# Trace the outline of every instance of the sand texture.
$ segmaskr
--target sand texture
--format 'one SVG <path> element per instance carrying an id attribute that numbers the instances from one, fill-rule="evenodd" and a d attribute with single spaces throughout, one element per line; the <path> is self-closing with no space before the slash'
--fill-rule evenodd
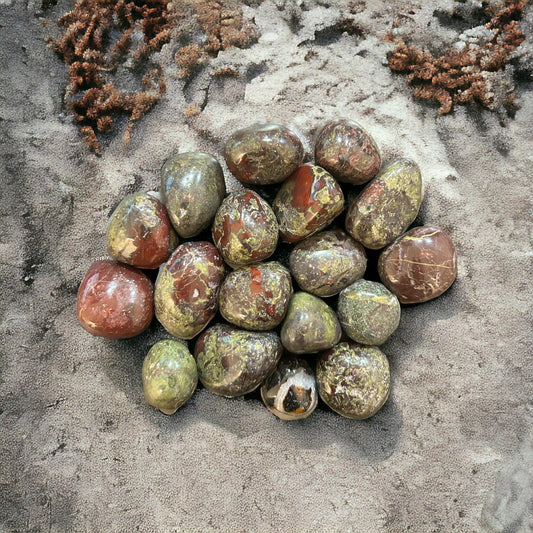
<path id="1" fill-rule="evenodd" d="M 474 8 L 462 18 L 451 15 L 458 3 L 394 1 L 247 1 L 243 13 L 258 29 L 257 41 L 248 48 L 227 47 L 186 80 L 176 77 L 171 42 L 154 58 L 165 67 L 167 90 L 158 104 L 132 128 L 130 146 L 124 146 L 121 133 L 103 138 L 100 157 L 89 151 L 63 104 L 67 68 L 44 42 L 58 17 L 73 6 L 73 1 L 45 2 L 48 30 L 35 17 L 42 2 L 0 0 L 0 297 L 0 531 L 121 531 L 484 532 L 533 532 L 532 182 L 533 160 L 532 33 L 516 51 L 505 80 L 514 82 L 519 107 L 510 118 L 502 108 L 492 111 L 479 105 L 456 105 L 451 113 L 440 116 L 437 104 L 414 100 L 405 76 L 390 71 L 386 57 L 395 45 L 385 38 L 400 12 L 403 31 L 420 45 L 437 51 L 451 46 L 460 34 L 480 24 Z M 202 390 L 170 418 L 145 403 L 141 387 L 141 366 L 149 347 L 168 334 L 155 322 L 140 338 L 115 342 L 90 336 L 78 324 L 75 313 L 77 288 L 92 260 L 104 257 L 107 216 L 127 193 L 158 189 L 161 163 L 175 151 L 206 151 L 218 157 L 230 132 L 258 121 L 278 122 L 293 128 L 304 141 L 308 160 L 312 159 L 312 135 L 321 121 L 344 116 L 360 122 L 376 138 L 385 164 L 405 155 L 418 161 L 425 185 L 425 198 L 417 221 L 445 228 L 456 244 L 459 256 L 459 278 L 448 292 L 430 303 L 404 308 L 399 329 L 381 349 L 389 356 L 392 372 L 392 396 L 377 416 L 365 421 L 346 420 L 321 406 L 308 420 L 290 422 L 278 421 L 256 397 L 229 400 Z M 212 76 L 225 66 L 237 71 L 241 76 Z M 351 5 L 352 30 L 341 23 Z M 185 118 L 184 108 L 198 105 L 196 116 Z M 229 190 L 237 184 L 224 166 Z M 522 20 L 531 29 L 531 5 Z"/>

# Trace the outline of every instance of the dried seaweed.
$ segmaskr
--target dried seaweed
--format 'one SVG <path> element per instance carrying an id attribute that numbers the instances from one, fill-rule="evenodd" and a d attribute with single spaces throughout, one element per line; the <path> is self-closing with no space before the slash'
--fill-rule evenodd
<path id="1" fill-rule="evenodd" d="M 504 70 L 512 52 L 525 38 L 518 23 L 527 0 L 511 1 L 497 11 L 493 11 L 489 4 L 483 7 L 492 18 L 486 25 L 490 36 L 475 42 L 462 43 L 462 48 L 451 51 L 437 58 L 430 52 L 414 46 L 408 46 L 400 39 L 390 39 L 398 42 L 398 46 L 388 59 L 391 70 L 408 74 L 408 81 L 413 87 L 413 93 L 416 98 L 436 101 L 440 104 L 439 112 L 443 114 L 450 112 L 455 104 L 476 101 L 493 110 L 497 103 L 509 109 L 516 107 L 515 96 L 511 87 L 502 87 L 499 91 L 504 93 L 503 100 L 496 98 L 497 87 L 493 86 L 498 79 L 497 73 Z"/>

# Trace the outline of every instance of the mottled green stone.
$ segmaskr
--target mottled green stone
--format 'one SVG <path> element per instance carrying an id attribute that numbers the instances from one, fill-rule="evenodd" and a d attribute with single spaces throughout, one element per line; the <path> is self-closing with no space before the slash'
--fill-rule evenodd
<path id="1" fill-rule="evenodd" d="M 344 417 L 355 419 L 365 419 L 374 415 L 384 404 L 388 398 L 390 391 L 390 371 L 387 357 L 377 347 L 363 345 L 352 342 L 341 342 L 331 349 L 321 354 L 317 364 L 316 376 L 320 398 L 333 410 Z"/>
<path id="2" fill-rule="evenodd" d="M 198 152 L 189 152 L 171 156 L 164 164 L 161 171 L 161 193 L 171 221 L 178 234 L 184 238 L 190 238 L 195 236 L 210 225 L 226 193 L 225 181 L 222 169 L 217 160 L 209 154 Z"/>
<path id="3" fill-rule="evenodd" d="M 142 380 L 144 395 L 147 402 L 166 414 L 171 415 L 192 396 L 196 388 L 198 380 L 196 362 L 188 350 L 186 345 L 178 341 L 167 339 L 158 342 L 150 349 L 144 361 L 142 369 Z"/>
<path id="4" fill-rule="evenodd" d="M 400 321 L 401 311 L 400 304 L 396 296 L 380 283 L 364 280 L 359 280 L 346 288 L 339 294 L 337 312 L 342 328 L 349 337 L 358 343 L 372 345 L 382 345 L 397 328 Z"/>
<path id="5" fill-rule="evenodd" d="M 275 368 L 282 355 L 282 346 L 279 336 L 273 332 L 256 332 L 241 330 L 225 324 L 216 324 L 204 332 L 198 339 L 195 348 L 195 355 L 200 380 L 205 387 L 212 392 L 228 397 L 234 397 L 246 394 L 256 389 Z"/>
<path id="6" fill-rule="evenodd" d="M 420 208 L 423 196 L 422 180 L 420 170 L 417 164 L 410 159 L 402 158 L 385 167 L 376 178 L 371 181 L 352 203 L 348 210 L 346 220 L 346 229 L 354 239 L 370 249 L 380 249 L 389 244 L 402 234 L 415 219 Z"/>
<path id="7" fill-rule="evenodd" d="M 282 325 L 281 338 L 283 345 L 289 352 L 297 354 L 317 352 L 330 348 L 339 342 L 342 333 L 341 327 L 334 311 L 321 299 L 313 295 L 303 292 L 296 292 L 290 300 L 288 310 Z"/>

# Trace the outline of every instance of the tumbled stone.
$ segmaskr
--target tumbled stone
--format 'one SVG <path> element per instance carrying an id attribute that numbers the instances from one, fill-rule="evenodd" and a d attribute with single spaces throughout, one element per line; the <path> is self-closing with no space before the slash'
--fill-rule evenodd
<path id="1" fill-rule="evenodd" d="M 337 316 L 345 333 L 352 339 L 358 343 L 372 345 L 382 345 L 397 328 L 400 322 L 401 310 L 398 299 L 381 283 L 360 279 L 340 292 L 337 307 Z"/>
<path id="2" fill-rule="evenodd" d="M 298 243 L 290 254 L 290 270 L 295 279 L 302 290 L 321 297 L 327 297 L 337 294 L 343 289 L 364 275 L 366 268 L 367 260 L 364 248 L 344 232 L 337 230 L 331 230 L 315 234 Z"/>
<path id="3" fill-rule="evenodd" d="M 157 268 L 168 259 L 178 243 L 177 236 L 171 224 L 166 209 L 156 192 L 141 193 L 130 194 L 122 200 L 110 218 L 107 231 L 107 249 L 110 256 L 116 260 L 140 268 L 153 269 Z"/>
<path id="4" fill-rule="evenodd" d="M 175 154 L 164 163 L 161 172 L 161 193 L 171 221 L 178 234 L 184 238 L 190 238 L 196 236 L 210 225 L 226 193 L 225 181 L 222 169 L 217 160 L 209 154 L 197 152 Z"/>
<path id="5" fill-rule="evenodd" d="M 281 338 L 283 345 L 288 351 L 295 354 L 312 353 L 330 348 L 340 341 L 341 333 L 341 327 L 334 311 L 320 298 L 304 292 L 296 292 L 290 300 L 288 310 L 282 325 Z"/>
<path id="6" fill-rule="evenodd" d="M 455 281 L 457 274 L 457 256 L 455 247 L 451 239 L 444 231 L 432 226 L 420 226 L 412 229 L 398 239 L 381 253 L 378 262 L 378 272 L 382 281 L 398 298 L 400 302 L 406 304 L 424 302 L 433 299 L 445 292 Z"/>
<path id="7" fill-rule="evenodd" d="M 233 397 L 246 394 L 256 389 L 275 368 L 282 355 L 282 347 L 279 336 L 274 332 L 255 332 L 243 330 L 224 324 L 215 324 L 204 332 L 197 340 L 195 348 L 195 357 L 200 381 L 209 391 L 228 397 Z"/>
<path id="8" fill-rule="evenodd" d="M 291 278 L 289 271 L 277 262 L 267 262 L 241 268 L 230 273 L 222 283 L 219 296 L 219 310 L 223 317 L 229 322 L 242 328 L 259 331 L 271 330 L 281 323 L 287 310 L 290 299 L 293 293 Z"/>
<path id="9" fill-rule="evenodd" d="M 346 218 L 346 229 L 354 239 L 370 249 L 380 249 L 389 244 L 406 230 L 416 217 L 420 208 L 423 196 L 422 182 L 419 166 L 410 159 L 402 158 L 385 167 L 378 176 L 368 184 L 365 188 L 355 199 L 349 207 Z"/>
<path id="10" fill-rule="evenodd" d="M 92 263 L 78 290 L 77 307 L 77 315 L 80 323 L 85 330 L 94 335 L 114 339 L 121 339 L 133 337 L 141 333 L 149 326 L 154 314 L 153 297 L 153 286 L 146 274 L 136 268 L 109 260 L 100 260 Z"/>
<path id="11" fill-rule="evenodd" d="M 256 193 L 248 189 L 237 193 L 233 193 L 224 199 L 215 217 L 212 228 L 213 241 L 227 264 L 234 268 L 249 265 L 266 259 L 274 253 L 278 240 L 279 229 L 276 217 L 270 205 Z"/>
<path id="12" fill-rule="evenodd" d="M 319 394 L 322 399 L 332 410 L 345 417 L 359 420 L 371 417 L 381 408 L 389 397 L 390 389 L 390 370 L 387 358 L 377 347 L 362 345 L 352 341 L 339 343 L 331 349 L 321 354 L 317 364 L 316 373 Z"/>
<path id="13" fill-rule="evenodd" d="M 366 183 L 378 173 L 381 163 L 380 153 L 377 145 L 372 137 L 356 122 L 346 119 L 328 121 L 317 135 L 315 143 L 315 162 L 330 172 L 338 181 L 358 185 Z"/>
<path id="14" fill-rule="evenodd" d="M 282 358 L 276 369 L 261 387 L 261 397 L 266 407 L 281 420 L 293 420 L 307 418 L 316 408 L 318 397 L 316 382 L 314 374 L 308 363 L 303 359 L 292 356 Z"/>
<path id="15" fill-rule="evenodd" d="M 280 236 L 285 242 L 297 242 L 329 225 L 344 209 L 344 198 L 343 193 L 339 185 L 331 175 L 321 167 L 308 163 L 298 168 L 282 185 L 273 202 L 273 209 L 279 222 Z"/>
<path id="16" fill-rule="evenodd" d="M 227 165 L 232 174 L 240 181 L 246 184 L 265 185 L 273 184 L 282 182 L 300 166 L 303 160 L 304 153 L 303 146 L 298 136 L 285 126 L 274 124 L 256 124 L 234 132 L 225 144 L 224 154 Z"/>
<path id="17" fill-rule="evenodd" d="M 147 402 L 166 414 L 171 415 L 188 400 L 191 398 L 197 386 L 198 377 L 195 359 L 189 351 L 184 343 L 170 339 L 165 339 L 156 343 L 149 351 L 144 361 L 142 369 L 142 382 L 144 395 Z"/>
<path id="18" fill-rule="evenodd" d="M 155 284 L 155 311 L 157 318 L 163 326 L 171 335 L 183 339 L 190 339 L 202 331 L 214 316 L 218 308 L 218 295 L 221 283 L 225 274 L 225 265 L 220 255 L 214 245 L 205 241 L 196 241 L 182 244 L 178 247 L 167 262 L 161 268 Z"/>

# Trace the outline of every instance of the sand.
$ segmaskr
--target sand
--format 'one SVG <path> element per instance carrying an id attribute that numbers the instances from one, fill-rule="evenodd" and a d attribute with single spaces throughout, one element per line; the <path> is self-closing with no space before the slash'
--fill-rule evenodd
<path id="1" fill-rule="evenodd" d="M 134 127 L 130 147 L 118 135 L 105 142 L 100 158 L 89 152 L 62 104 L 67 69 L 43 41 L 49 32 L 34 15 L 41 2 L 0 1 L 0 148 L 1 156 L 0 309 L 0 531 L 184 531 L 525 532 L 533 530 L 532 232 L 533 104 L 531 78 L 525 73 L 515 79 L 520 108 L 512 118 L 477 106 L 457 106 L 450 115 L 440 116 L 435 105 L 414 101 L 404 76 L 393 74 L 386 65 L 386 55 L 394 46 L 384 39 L 398 10 L 406 15 L 406 28 L 424 45 L 446 48 L 469 23 L 445 16 L 456 5 L 450 0 L 439 2 L 438 13 L 431 3 L 375 1 L 355 16 L 361 32 L 345 35 L 335 26 L 348 2 L 266 0 L 247 3 L 245 14 L 254 18 L 261 36 L 250 49 L 226 49 L 189 83 L 168 75 L 168 91 L 158 105 Z M 451 234 L 459 253 L 459 278 L 449 291 L 431 303 L 405 308 L 399 329 L 383 347 L 392 365 L 393 387 L 390 400 L 376 416 L 363 422 L 343 419 L 322 406 L 309 419 L 288 423 L 275 418 L 256 397 L 228 400 L 201 390 L 171 418 L 145 404 L 139 376 L 144 355 L 166 333 L 155 323 L 141 337 L 125 341 L 109 341 L 90 336 L 76 323 L 76 290 L 92 260 L 105 256 L 106 219 L 125 193 L 158 188 L 160 165 L 174 151 L 203 150 L 219 156 L 225 140 L 234 129 L 260 120 L 288 124 L 304 139 L 310 157 L 312 132 L 324 119 L 343 116 L 359 121 L 374 135 L 386 163 L 401 155 L 414 158 L 421 166 L 426 192 L 419 221 L 440 226 Z M 245 73 L 241 78 L 213 78 L 208 73 L 227 64 Z M 516 65 L 531 65 L 531 33 L 517 53 Z M 185 121 L 184 107 L 200 102 L 204 108 L 193 120 Z M 45 13 L 52 20 L 73 4 L 61 1 Z M 236 184 L 225 168 L 229 189 Z"/>

